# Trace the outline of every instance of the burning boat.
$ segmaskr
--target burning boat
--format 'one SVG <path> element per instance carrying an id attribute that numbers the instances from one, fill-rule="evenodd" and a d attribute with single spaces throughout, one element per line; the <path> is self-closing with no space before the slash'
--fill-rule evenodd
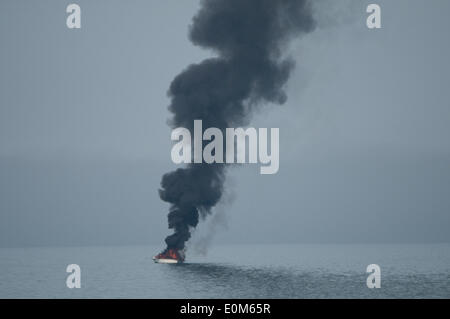
<path id="1" fill-rule="evenodd" d="M 180 263 L 184 262 L 185 258 L 185 253 L 181 250 L 171 249 L 167 249 L 165 250 L 159 254 L 153 257 L 154 262 L 157 263 L 173 264 Z"/>

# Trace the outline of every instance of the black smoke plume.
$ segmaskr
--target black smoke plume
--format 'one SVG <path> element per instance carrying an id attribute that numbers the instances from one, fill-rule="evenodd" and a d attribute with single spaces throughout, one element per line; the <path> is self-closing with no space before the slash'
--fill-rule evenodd
<path id="1" fill-rule="evenodd" d="M 174 127 L 184 127 L 193 132 L 193 121 L 200 118 L 203 122 L 203 128 L 216 127 L 224 132 L 227 127 L 238 127 L 247 124 L 252 111 L 257 105 L 268 102 L 282 104 L 287 100 L 283 87 L 287 80 L 294 65 L 293 60 L 282 58 L 282 51 L 286 43 L 293 37 L 313 30 L 314 24 L 309 1 L 305 0 L 203 0 L 199 11 L 193 20 L 190 31 L 190 40 L 196 45 L 213 50 L 217 57 L 208 59 L 198 64 L 191 65 L 174 79 L 170 86 L 168 93 L 171 98 L 169 109 L 173 116 L 170 124 Z M 159 192 L 162 200 L 171 204 L 168 220 L 169 228 L 174 229 L 174 233 L 165 239 L 168 248 L 183 249 L 186 241 L 190 238 L 190 227 L 196 227 L 199 221 L 199 215 L 206 216 L 222 197 L 225 177 L 225 164 L 191 164 L 163 175 Z"/>

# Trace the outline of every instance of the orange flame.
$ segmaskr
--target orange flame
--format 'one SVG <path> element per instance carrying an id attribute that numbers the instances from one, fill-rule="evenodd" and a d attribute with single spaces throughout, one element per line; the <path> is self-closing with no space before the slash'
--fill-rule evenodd
<path id="1" fill-rule="evenodd" d="M 174 249 L 168 249 L 154 257 L 158 259 L 173 259 L 177 260 L 182 261 L 183 259 L 178 251 Z"/>

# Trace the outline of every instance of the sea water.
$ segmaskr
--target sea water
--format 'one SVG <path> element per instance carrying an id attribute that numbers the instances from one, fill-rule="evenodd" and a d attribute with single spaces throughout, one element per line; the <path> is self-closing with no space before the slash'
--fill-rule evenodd
<path id="1" fill-rule="evenodd" d="M 206 256 L 198 256 L 188 250 L 186 263 L 177 265 L 155 264 L 150 258 L 163 247 L 145 246 L 10 248 L 0 248 L 0 298 L 450 298 L 450 244 L 404 245 L 326 245 L 280 244 L 276 245 L 256 245 L 212 246 Z M 69 264 L 78 264 L 81 270 L 81 288 L 69 289 L 66 284 L 67 275 L 66 269 Z M 368 289 L 366 282 L 367 278 L 366 267 L 371 264 L 378 264 L 381 270 L 381 288 Z"/>

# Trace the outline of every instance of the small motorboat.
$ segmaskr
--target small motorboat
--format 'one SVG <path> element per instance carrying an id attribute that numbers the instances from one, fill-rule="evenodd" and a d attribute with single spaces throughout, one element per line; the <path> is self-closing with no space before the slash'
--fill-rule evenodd
<path id="1" fill-rule="evenodd" d="M 155 263 L 172 264 L 183 263 L 185 258 L 185 253 L 181 250 L 171 249 L 167 249 L 152 258 Z"/>

